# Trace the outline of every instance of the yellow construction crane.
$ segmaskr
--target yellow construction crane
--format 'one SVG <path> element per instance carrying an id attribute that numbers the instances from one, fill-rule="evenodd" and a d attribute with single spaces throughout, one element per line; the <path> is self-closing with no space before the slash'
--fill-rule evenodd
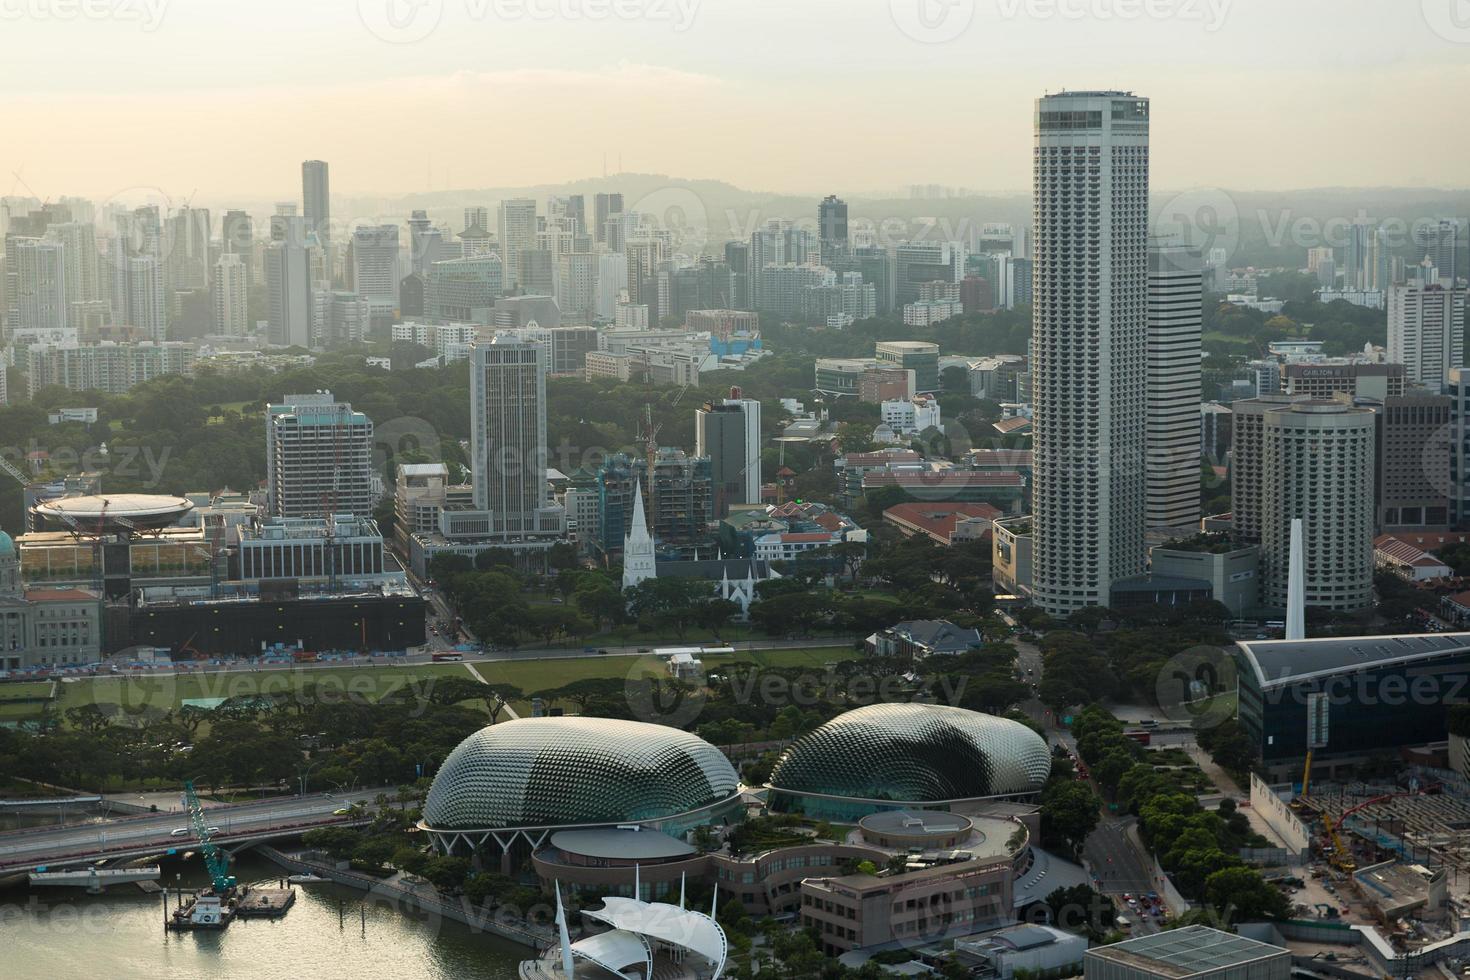
<path id="1" fill-rule="evenodd" d="M 1306 756 L 1302 779 L 1302 784 L 1301 789 L 1296 799 L 1289 804 L 1292 809 L 1298 810 L 1302 809 L 1303 801 L 1308 795 L 1310 783 L 1310 774 L 1313 754 L 1310 747 Z"/>

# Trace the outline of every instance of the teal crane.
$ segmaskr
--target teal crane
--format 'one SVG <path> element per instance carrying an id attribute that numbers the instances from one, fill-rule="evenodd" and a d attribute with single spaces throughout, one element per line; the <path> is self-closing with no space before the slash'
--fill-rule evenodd
<path id="1" fill-rule="evenodd" d="M 236 886 L 236 878 L 228 873 L 229 856 L 212 842 L 210 829 L 192 780 L 186 780 L 184 800 L 194 836 L 199 841 L 206 867 L 210 875 L 213 889 L 216 895 L 224 896 Z"/>

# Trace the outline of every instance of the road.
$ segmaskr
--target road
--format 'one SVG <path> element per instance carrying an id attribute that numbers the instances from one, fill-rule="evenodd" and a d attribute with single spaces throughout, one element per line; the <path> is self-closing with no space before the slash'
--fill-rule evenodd
<path id="1" fill-rule="evenodd" d="M 1134 935 L 1158 932 L 1159 923 L 1128 908 L 1122 896 L 1158 891 L 1161 884 L 1153 879 L 1152 858 L 1136 837 L 1136 817 L 1118 817 L 1104 810 L 1097 827 L 1083 845 L 1083 861 L 1098 883 L 1097 888 L 1105 894 L 1112 896 L 1120 911 L 1135 921 Z M 1062 745 L 1075 756 L 1076 744 L 1070 730 L 1059 726 L 1053 713 L 1036 698 L 1021 705 L 1027 715 L 1045 727 L 1050 743 Z M 1017 664 L 1026 680 L 1039 684 L 1043 674 L 1042 654 L 1038 646 L 1012 637 L 1011 642 L 1018 652 Z M 1160 744 L 1182 744 L 1193 743 L 1189 733 L 1159 732 L 1152 740 Z"/>
<path id="2" fill-rule="evenodd" d="M 95 824 L 66 827 L 37 827 L 0 834 L 0 868 L 80 860 L 89 856 L 154 847 L 166 848 L 194 846 L 193 835 L 172 833 L 188 824 L 182 812 L 144 815 Z M 245 839 L 274 829 L 334 822 L 334 811 L 355 802 L 370 806 L 379 793 L 394 793 L 396 787 L 382 787 L 338 795 L 316 794 L 304 797 L 287 797 L 212 808 L 207 811 L 208 825 L 220 828 L 215 840 L 228 845 L 232 839 Z"/>

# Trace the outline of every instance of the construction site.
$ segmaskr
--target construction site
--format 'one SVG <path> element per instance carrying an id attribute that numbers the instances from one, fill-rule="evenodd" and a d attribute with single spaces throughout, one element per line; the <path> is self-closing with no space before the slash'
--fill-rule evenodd
<path id="1" fill-rule="evenodd" d="M 1323 975 L 1446 977 L 1470 967 L 1470 784 L 1453 771 L 1407 765 L 1390 780 L 1312 781 L 1271 787 L 1254 778 L 1251 793 L 1251 822 L 1280 848 L 1262 872 L 1292 903 L 1292 919 L 1262 928 L 1271 940 L 1290 949 L 1299 962 L 1320 963 Z"/>

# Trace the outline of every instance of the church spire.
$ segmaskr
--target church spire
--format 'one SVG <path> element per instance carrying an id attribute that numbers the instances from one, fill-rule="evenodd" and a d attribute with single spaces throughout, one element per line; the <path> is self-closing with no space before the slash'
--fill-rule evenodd
<path id="1" fill-rule="evenodd" d="M 625 538 L 623 553 L 623 589 L 631 588 L 650 578 L 656 577 L 656 559 L 653 539 L 649 532 L 640 484 L 636 479 L 633 491 L 633 514 L 630 529 Z"/>

